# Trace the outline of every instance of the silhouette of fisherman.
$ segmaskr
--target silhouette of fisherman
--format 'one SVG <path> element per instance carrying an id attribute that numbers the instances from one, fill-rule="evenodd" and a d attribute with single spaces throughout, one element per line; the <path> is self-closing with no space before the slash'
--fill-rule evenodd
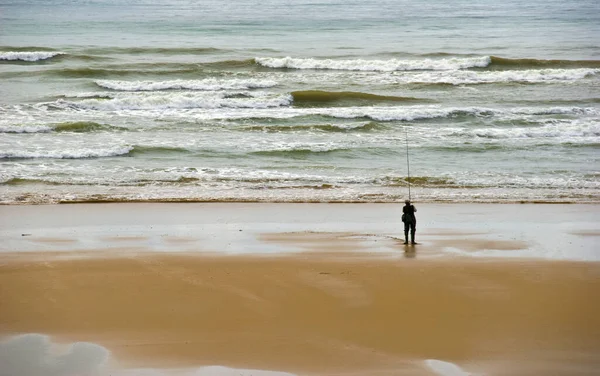
<path id="1" fill-rule="evenodd" d="M 404 222 L 404 228 L 405 240 L 404 244 L 408 244 L 408 233 L 410 228 L 411 236 L 411 244 L 415 244 L 416 218 L 415 214 L 417 210 L 414 205 L 410 204 L 410 200 L 405 200 L 405 205 L 403 209 L 402 221 Z"/>

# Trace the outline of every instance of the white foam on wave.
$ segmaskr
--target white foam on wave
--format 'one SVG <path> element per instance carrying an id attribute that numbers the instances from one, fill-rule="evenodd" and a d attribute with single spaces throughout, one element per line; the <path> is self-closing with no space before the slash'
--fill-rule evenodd
<path id="1" fill-rule="evenodd" d="M 393 107 L 387 106 L 345 107 L 310 108 L 279 108 L 275 110 L 267 108 L 232 108 L 228 111 L 222 108 L 217 111 L 203 111 L 199 112 L 192 109 L 185 111 L 172 111 L 168 114 L 177 117 L 190 117 L 203 120 L 261 118 L 285 119 L 302 116 L 317 115 L 346 119 L 367 118 L 378 121 L 412 121 L 424 119 L 442 118 L 452 116 L 466 115 L 471 116 L 500 116 L 518 119 L 525 115 L 577 114 L 594 115 L 600 112 L 593 108 L 569 107 L 534 108 L 503 109 L 479 107 L 445 107 L 437 105 L 420 105 L 416 106 L 397 106 Z M 155 116 L 154 112 L 148 112 L 147 116 Z"/>
<path id="2" fill-rule="evenodd" d="M 202 80 L 179 80 L 157 81 L 126 81 L 104 80 L 95 81 L 97 85 L 111 90 L 122 91 L 149 91 L 172 90 L 192 90 L 207 91 L 230 90 L 239 90 L 261 88 L 269 88 L 277 85 L 277 82 L 270 80 L 237 79 L 223 80 L 211 78 Z"/>
<path id="3" fill-rule="evenodd" d="M 347 119 L 367 118 L 378 121 L 409 121 L 433 118 L 446 117 L 457 111 L 471 111 L 462 109 L 435 107 L 384 107 L 371 106 L 367 107 L 341 107 L 319 108 L 290 108 L 292 107 L 274 109 L 270 108 L 230 108 L 228 111 L 224 109 L 199 111 L 192 109 L 185 111 L 174 111 L 162 112 L 175 117 L 189 117 L 201 120 L 227 120 L 261 118 L 286 119 L 295 117 L 316 115 Z M 153 111 L 149 111 L 145 114 L 151 117 L 157 114 Z M 476 109 L 470 109 L 474 111 L 479 111 Z"/>
<path id="4" fill-rule="evenodd" d="M 39 158 L 62 159 L 75 159 L 94 158 L 119 156 L 128 154 L 133 148 L 133 146 L 114 146 L 116 147 L 102 148 L 84 148 L 68 150 L 30 150 L 6 151 L 0 152 L 0 159 L 30 159 Z"/>
<path id="5" fill-rule="evenodd" d="M 586 178 L 583 173 L 556 173 L 552 172 L 537 176 L 517 175 L 498 170 L 492 171 L 482 172 L 475 174 L 471 172 L 452 172 L 451 177 L 452 181 L 458 186 L 471 187 L 486 187 L 490 189 L 506 187 L 516 188 L 520 187 L 528 189 L 555 189 L 557 196 L 561 194 L 559 190 L 564 189 L 587 189 L 589 190 L 600 189 L 600 181 L 591 177 Z M 450 178 L 450 174 L 446 176 Z"/>
<path id="6" fill-rule="evenodd" d="M 459 58 L 437 59 L 405 60 L 392 59 L 386 60 L 368 60 L 360 59 L 344 60 L 330 59 L 296 58 L 288 57 L 278 58 L 272 57 L 254 58 L 259 65 L 272 68 L 313 69 L 338 70 L 361 71 L 381 71 L 385 72 L 400 71 L 425 70 L 450 70 L 463 69 L 477 67 L 486 67 L 491 63 L 491 59 L 488 55 L 483 57 Z"/>
<path id="7" fill-rule="evenodd" d="M 580 68 L 578 69 L 552 69 L 530 70 L 485 71 L 485 72 L 457 70 L 441 72 L 437 71 L 430 72 L 410 73 L 400 73 L 384 79 L 391 83 L 414 84 L 440 84 L 461 85 L 478 84 L 501 83 L 535 83 L 556 82 L 575 81 L 600 74 L 600 69 L 590 69 Z"/>
<path id="8" fill-rule="evenodd" d="M 112 166 L 103 166 L 99 169 L 92 168 L 87 164 L 82 165 L 78 164 L 66 166 L 62 163 L 54 163 L 48 160 L 40 174 L 39 166 L 30 164 L 9 165 L 0 172 L 0 183 L 6 183 L 14 179 L 29 179 L 53 184 L 70 185 L 79 184 L 83 185 L 120 186 L 134 185 L 138 187 L 146 181 L 148 185 L 163 186 L 179 185 L 183 179 L 187 187 L 198 186 L 206 187 L 217 182 L 221 187 L 231 183 L 233 188 L 238 188 L 246 183 L 250 186 L 258 183 L 262 186 L 276 187 L 300 185 L 345 184 L 370 183 L 372 178 L 346 174 L 330 176 L 316 173 L 312 171 L 290 172 L 274 170 L 266 170 L 232 167 L 206 168 L 199 169 L 189 168 L 168 167 L 163 169 L 134 167 Z"/>
<path id="9" fill-rule="evenodd" d="M 328 152 L 352 147 L 352 145 L 347 143 L 325 142 L 284 142 L 276 143 L 270 142 L 267 144 L 261 144 L 253 145 L 254 152 L 262 152 L 266 151 L 271 152 L 287 152 L 302 151 L 318 153 L 323 152 Z"/>
<path id="10" fill-rule="evenodd" d="M 13 61 L 21 61 L 32 62 L 49 59 L 59 55 L 63 55 L 63 52 L 34 51 L 9 51 L 7 52 L 0 52 L 0 60 Z"/>
<path id="11" fill-rule="evenodd" d="M 44 133 L 51 132 L 55 128 L 50 126 L 41 124 L 39 125 L 29 124 L 31 125 L 0 125 L 0 133 Z"/>
<path id="12" fill-rule="evenodd" d="M 436 108 L 432 107 L 426 108 L 379 107 L 343 107 L 345 108 L 300 109 L 286 112 L 275 116 L 290 117 L 312 115 L 319 115 L 345 119 L 367 118 L 378 121 L 412 121 L 421 119 L 440 118 L 449 116 L 453 111 L 452 109 Z M 257 112 L 254 116 L 259 117 L 265 117 Z"/>
<path id="13" fill-rule="evenodd" d="M 544 143 L 560 144 L 565 143 L 590 144 L 600 142 L 600 119 L 545 119 L 535 126 L 516 127 L 484 128 L 471 128 L 467 127 L 455 128 L 446 128 L 438 130 L 431 130 L 429 138 L 435 138 L 474 139 L 494 140 L 497 141 L 521 139 L 544 139 Z M 511 120 L 511 116 L 507 116 L 507 121 Z"/>
<path id="14" fill-rule="evenodd" d="M 515 108 L 510 111 L 510 113 L 521 115 L 583 115 L 596 116 L 600 115 L 600 109 L 591 107 L 525 107 Z"/>
<path id="15" fill-rule="evenodd" d="M 461 116 L 496 118 L 500 121 L 517 121 L 528 120 L 537 121 L 536 117 L 546 115 L 571 115 L 584 116 L 578 124 L 574 119 L 570 125 L 551 124 L 538 132 L 548 132 L 549 137 L 558 132 L 563 135 L 598 137 L 598 121 L 594 118 L 600 115 L 600 108 L 568 106 L 558 107 L 529 107 L 507 108 L 475 107 L 447 107 L 439 105 L 337 107 L 292 108 L 293 98 L 290 94 L 271 94 L 267 92 L 243 92 L 239 93 L 225 92 L 155 92 L 149 93 L 115 92 L 102 94 L 100 98 L 84 96 L 83 100 L 60 100 L 37 104 L 31 109 L 41 116 L 56 118 L 58 108 L 67 116 L 76 115 L 78 120 L 86 114 L 94 115 L 93 111 L 111 111 L 121 115 L 153 118 L 160 116 L 204 121 L 209 120 L 231 120 L 260 118 L 283 119 L 306 116 L 323 116 L 344 119 L 367 119 L 384 122 L 393 121 L 410 121 Z M 45 132 L 50 130 L 41 125 L 21 127 L 10 124 L 22 119 L 23 109 L 19 106 L 8 106 L 0 109 L 5 119 L 0 119 L 0 131 L 21 133 Z M 516 128 L 513 131 L 522 133 L 519 137 L 537 137 L 536 130 Z M 482 131 L 482 137 L 495 132 L 500 139 L 504 130 L 498 131 Z M 452 132 L 460 132 L 461 128 L 446 129 Z"/>
<path id="16" fill-rule="evenodd" d="M 109 350 L 97 344 L 86 342 L 77 342 L 64 345 L 55 342 L 48 336 L 37 334 L 26 334 L 8 338 L 0 342 L 0 376 L 56 376 L 79 375 L 110 376 L 295 376 L 289 373 L 262 370 L 238 369 L 220 366 L 209 366 L 185 369 L 164 369 L 150 368 L 130 369 L 118 366 L 117 362 L 112 358 Z"/>
<path id="17" fill-rule="evenodd" d="M 104 95 L 102 99 L 92 98 L 75 101 L 59 100 L 51 104 L 57 107 L 66 109 L 111 111 L 130 110 L 153 110 L 184 109 L 208 109 L 231 108 L 271 108 L 291 105 L 293 98 L 290 94 L 281 94 L 270 95 L 265 93 L 253 92 L 236 93 L 212 92 L 162 92 L 140 93 L 130 93 L 108 97 Z"/>

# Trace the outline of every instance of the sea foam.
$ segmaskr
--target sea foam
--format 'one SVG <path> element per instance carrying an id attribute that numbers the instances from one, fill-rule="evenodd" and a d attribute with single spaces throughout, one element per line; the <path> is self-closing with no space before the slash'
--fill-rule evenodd
<path id="1" fill-rule="evenodd" d="M 0 133 L 44 133 L 51 132 L 55 128 L 48 125 L 41 124 L 39 125 L 29 124 L 31 125 L 0 125 Z"/>
<path id="2" fill-rule="evenodd" d="M 304 108 L 292 107 L 293 99 L 290 94 L 241 98 L 230 98 L 214 93 L 203 97 L 173 93 L 168 95 L 130 96 L 117 96 L 109 100 L 90 99 L 79 101 L 60 100 L 43 105 L 52 110 L 59 108 L 68 113 L 76 113 L 82 116 L 90 111 L 108 111 L 130 116 L 134 110 L 136 116 L 151 118 L 158 116 L 165 116 L 190 121 L 261 119 L 289 119 L 307 116 L 320 116 L 341 119 L 368 119 L 380 122 L 411 121 L 446 118 L 469 117 L 492 119 L 496 118 L 501 121 L 521 121 L 531 116 L 546 115 L 571 115 L 598 116 L 600 110 L 590 107 L 565 106 L 561 107 L 522 107 L 510 109 L 503 109 L 483 107 L 445 107 L 436 105 L 387 106 L 339 107 L 322 107 Z M 586 126 L 588 130 L 593 129 Z"/>
<path id="3" fill-rule="evenodd" d="M 34 51 L 8 51 L 6 52 L 0 52 L 0 60 L 13 61 L 20 61 L 33 62 L 50 59 L 56 56 L 65 54 L 62 52 Z"/>
<path id="4" fill-rule="evenodd" d="M 99 80 L 95 83 L 101 87 L 117 91 L 149 91 L 172 90 L 193 90 L 206 91 L 229 90 L 239 90 L 261 88 L 268 88 L 277 85 L 277 82 L 271 80 L 235 79 L 226 80 L 214 79 L 206 79 L 202 80 L 179 80 L 157 81 L 129 81 Z"/>
<path id="5" fill-rule="evenodd" d="M 478 67 L 485 67 L 489 65 L 492 60 L 488 55 L 483 57 L 438 59 L 404 60 L 393 59 L 385 60 L 367 60 L 361 59 L 345 60 L 329 59 L 297 58 L 287 57 L 279 58 L 271 57 L 255 58 L 256 63 L 266 67 L 275 68 L 312 69 L 340 70 L 359 71 L 381 71 L 385 72 L 400 71 L 425 70 L 450 70 L 471 68 Z"/>
<path id="6" fill-rule="evenodd" d="M 414 84 L 438 84 L 461 85 L 486 84 L 499 83 L 535 83 L 575 81 L 596 75 L 600 73 L 600 69 L 595 69 L 582 68 L 578 69 L 550 69 L 530 70 L 488 71 L 482 72 L 474 71 L 456 70 L 443 72 L 435 71 L 415 73 L 404 73 L 385 78 L 385 80 L 391 83 Z"/>
<path id="7" fill-rule="evenodd" d="M 35 159 L 39 158 L 58 159 L 79 159 L 92 158 L 109 157 L 127 155 L 133 148 L 133 146 L 116 146 L 117 147 L 87 149 L 89 148 L 67 150 L 47 150 L 43 151 L 35 150 L 10 151 L 0 152 L 0 159 Z"/>
<path id="8" fill-rule="evenodd" d="M 169 115 L 207 120 L 212 119 L 239 119 L 262 118 L 284 119 L 305 116 L 317 115 L 342 119 L 354 119 L 367 118 L 372 120 L 384 122 L 393 121 L 412 121 L 428 119 L 464 116 L 482 117 L 499 116 L 510 119 L 519 119 L 526 115 L 566 114 L 595 114 L 599 111 L 592 108 L 572 107 L 520 108 L 513 110 L 505 110 L 480 107 L 443 107 L 435 105 L 419 105 L 415 106 L 392 107 L 388 106 L 342 107 L 307 108 L 278 108 L 277 110 L 266 108 L 233 108 L 228 111 L 186 111 L 173 112 Z"/>
<path id="9" fill-rule="evenodd" d="M 230 108 L 268 108 L 286 106 L 292 104 L 293 98 L 290 94 L 276 95 L 255 92 L 237 93 L 213 92 L 201 93 L 187 92 L 183 93 L 177 92 L 153 92 L 134 95 L 127 93 L 130 95 L 119 95 L 106 99 L 106 95 L 101 99 L 92 98 L 79 101 L 73 101 L 59 100 L 52 104 L 58 107 L 85 110 L 117 111 L 122 110 L 156 110 L 179 109 L 207 109 Z"/>

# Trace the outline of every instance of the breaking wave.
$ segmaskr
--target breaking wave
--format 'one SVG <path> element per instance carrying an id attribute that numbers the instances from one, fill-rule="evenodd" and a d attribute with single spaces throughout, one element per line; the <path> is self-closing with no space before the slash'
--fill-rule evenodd
<path id="1" fill-rule="evenodd" d="M 580 107 L 530 107 L 507 109 L 476 107 L 446 107 L 431 105 L 407 106 L 317 107 L 305 108 L 289 107 L 293 100 L 291 95 L 283 95 L 264 99 L 256 98 L 216 98 L 204 100 L 189 99 L 189 104 L 184 100 L 176 102 L 162 98 L 149 99 L 148 101 L 138 99 L 132 100 L 125 98 L 121 100 L 93 100 L 77 102 L 58 101 L 46 106 L 78 111 L 87 110 L 114 111 L 122 111 L 137 110 L 140 116 L 153 117 L 158 115 L 171 116 L 175 119 L 181 119 L 198 121 L 221 120 L 232 121 L 239 120 L 262 119 L 266 121 L 307 117 L 317 117 L 341 119 L 363 119 L 380 122 L 391 122 L 395 121 L 406 122 L 445 118 L 446 119 L 491 118 L 496 117 L 500 120 L 522 120 L 524 116 L 547 115 L 589 115 L 598 116 L 600 111 L 594 108 Z"/>
<path id="2" fill-rule="evenodd" d="M 243 127 L 242 129 L 248 131 L 258 131 L 270 133 L 288 132 L 309 131 L 328 132 L 337 133 L 341 132 L 345 133 L 350 132 L 369 132 L 387 128 L 383 124 L 375 122 L 359 122 L 361 123 L 339 124 L 307 124 L 283 125 L 279 124 L 271 125 L 252 125 Z"/>
<path id="3" fill-rule="evenodd" d="M 384 72 L 401 71 L 426 70 L 450 70 L 471 68 L 478 67 L 487 67 L 490 63 L 492 59 L 488 56 L 476 57 L 437 59 L 405 60 L 394 59 L 384 60 L 368 60 L 360 59 L 344 60 L 330 59 L 296 58 L 289 57 L 277 58 L 271 57 L 255 58 L 256 63 L 262 66 L 273 68 L 310 69 L 342 70 L 357 71 L 380 71 Z"/>
<path id="4" fill-rule="evenodd" d="M 0 133 L 45 133 L 53 131 L 55 128 L 50 125 L 43 124 L 39 125 L 8 125 L 0 126 Z"/>
<path id="5" fill-rule="evenodd" d="M 156 156 L 191 153 L 188 149 L 179 147 L 161 146 L 127 145 L 129 146 L 118 146 L 106 148 L 97 148 L 65 150 L 51 150 L 41 151 L 37 150 L 0 152 L 0 159 L 80 159 L 101 158 L 110 157 L 139 156 L 154 155 Z"/>
<path id="6" fill-rule="evenodd" d="M 81 122 L 65 122 L 57 124 L 53 127 L 56 132 L 74 132 L 78 133 L 99 131 L 104 130 L 121 130 L 125 128 L 91 122 L 79 121 Z"/>
<path id="7" fill-rule="evenodd" d="M 156 110 L 179 109 L 205 109 L 228 108 L 271 108 L 291 105 L 293 99 L 289 94 L 279 95 L 267 95 L 259 93 L 241 93 L 235 94 L 220 92 L 196 93 L 192 92 L 180 93 L 176 92 L 168 93 L 153 92 L 140 95 L 130 95 L 87 99 L 76 101 L 58 100 L 50 105 L 65 109 L 113 111 L 128 110 Z"/>
<path id="8" fill-rule="evenodd" d="M 406 74 L 398 74 L 389 80 L 396 83 L 411 84 L 438 84 L 461 85 L 479 84 L 502 83 L 537 83 L 556 82 L 575 81 L 600 74 L 600 69 L 594 69 L 582 68 L 580 69 L 551 69 L 529 70 L 480 71 L 469 71 L 459 70 L 447 72 L 426 72 Z"/>
<path id="9" fill-rule="evenodd" d="M 0 53 L 0 61 L 15 61 L 34 62 L 46 60 L 51 59 L 55 57 L 61 55 L 66 54 L 62 52 L 48 51 L 4 51 Z"/>
<path id="10" fill-rule="evenodd" d="M 250 152 L 252 155 L 272 157 L 302 159 L 314 156 L 319 156 L 332 154 L 343 155 L 348 158 L 359 158 L 368 155 L 393 155 L 399 153 L 395 150 L 387 147 L 356 147 L 339 145 L 321 144 L 311 144 L 307 145 L 290 145 L 270 150 L 262 150 Z"/>
<path id="11" fill-rule="evenodd" d="M 65 122 L 54 124 L 24 125 L 12 125 L 0 126 L 0 133 L 37 133 L 60 132 L 72 132 L 79 133 L 109 130 L 123 130 L 124 128 L 92 122 L 81 121 L 79 122 Z"/>
<path id="12" fill-rule="evenodd" d="M 534 107 L 505 110 L 479 107 L 455 107 L 421 106 L 401 107 L 370 106 L 366 107 L 340 107 L 296 109 L 290 108 L 278 112 L 256 109 L 233 112 L 225 115 L 221 113 L 217 114 L 206 113 L 198 114 L 198 117 L 209 119 L 221 118 L 228 119 L 257 118 L 288 118 L 317 115 L 327 117 L 346 119 L 358 119 L 363 118 L 378 121 L 414 121 L 441 118 L 447 118 L 451 119 L 458 118 L 503 116 L 504 117 L 521 117 L 525 115 L 576 115 L 583 114 L 596 115 L 600 112 L 593 108 L 569 107 L 534 108 Z"/>
<path id="13" fill-rule="evenodd" d="M 386 176 L 386 177 L 378 179 L 372 183 L 374 183 L 392 187 L 399 186 L 403 187 L 408 185 L 410 183 L 411 185 L 423 187 L 457 187 L 457 184 L 454 179 L 442 177 L 428 176 L 416 176 L 406 177 L 390 176 Z"/>
<path id="14" fill-rule="evenodd" d="M 83 159 L 107 157 L 123 156 L 129 154 L 133 147 L 131 146 L 118 146 L 116 147 L 87 149 L 71 150 L 52 150 L 46 151 L 32 150 L 18 151 L 0 152 L 0 160 L 3 159 Z"/>
<path id="15" fill-rule="evenodd" d="M 276 81 L 266 80 L 238 79 L 222 80 L 213 78 L 201 80 L 179 80 L 157 81 L 123 81 L 101 80 L 94 82 L 99 86 L 108 89 L 118 91 L 151 91 L 174 90 L 190 90 L 207 91 L 230 90 L 239 90 L 261 88 L 269 88 L 277 85 Z"/>

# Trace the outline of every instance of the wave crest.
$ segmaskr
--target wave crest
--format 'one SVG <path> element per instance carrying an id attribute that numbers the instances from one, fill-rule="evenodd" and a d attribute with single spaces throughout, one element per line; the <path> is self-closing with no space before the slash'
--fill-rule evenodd
<path id="1" fill-rule="evenodd" d="M 290 105 L 293 99 L 290 94 L 276 95 L 268 95 L 264 93 L 240 93 L 236 94 L 220 92 L 194 93 L 162 93 L 154 92 L 137 95 L 131 95 L 134 93 L 127 93 L 127 95 L 118 95 L 105 98 L 90 98 L 78 101 L 70 101 L 61 99 L 51 104 L 51 106 L 62 109 L 88 110 L 111 111 L 134 110 L 204 109 L 231 108 L 245 108 L 262 109 L 286 106 Z"/>
<path id="2" fill-rule="evenodd" d="M 99 149 L 100 148 L 93 149 L 61 150 L 40 151 L 36 150 L 16 151 L 0 152 L 0 160 L 5 159 L 82 159 L 108 157 L 112 157 L 128 155 L 133 148 L 132 146 L 118 146 L 109 148 Z"/>
<path id="3" fill-rule="evenodd" d="M 255 58 L 256 63 L 263 66 L 271 68 L 312 69 L 337 70 L 362 71 L 380 71 L 384 72 L 399 71 L 426 70 L 452 70 L 479 67 L 487 67 L 490 63 L 492 59 L 488 56 L 482 57 L 457 58 L 439 59 L 401 60 L 396 59 L 384 60 L 369 60 L 359 59 L 345 60 L 302 58 L 285 57 L 281 58 L 268 57 L 262 58 Z"/>
<path id="4" fill-rule="evenodd" d="M 95 82 L 98 86 L 108 89 L 118 91 L 151 91 L 174 90 L 190 90 L 207 91 L 230 90 L 239 90 L 261 88 L 269 88 L 277 85 L 277 82 L 269 80 L 235 79 L 230 80 L 208 79 L 202 80 L 179 80 L 157 81 L 127 81 L 99 80 Z"/>
<path id="5" fill-rule="evenodd" d="M 290 125 L 283 125 L 279 124 L 273 125 L 253 125 L 244 127 L 241 129 L 248 131 L 257 131 L 271 133 L 296 132 L 301 131 L 309 131 L 337 133 L 349 133 L 354 132 L 358 133 L 363 132 L 367 133 L 370 132 L 385 129 L 385 126 L 376 122 L 359 122 L 361 123 L 338 124 L 312 124 Z"/>
<path id="6" fill-rule="evenodd" d="M 364 102 L 368 103 L 379 102 L 400 102 L 419 101 L 419 98 L 380 95 L 360 92 L 352 92 L 348 91 L 340 92 L 336 92 L 316 90 L 306 90 L 302 91 L 295 91 L 291 93 L 295 105 L 308 105 L 329 104 L 337 102 L 353 101 L 351 104 L 357 104 L 354 102 Z"/>
<path id="7" fill-rule="evenodd" d="M 593 68 L 600 68 L 600 60 L 556 60 L 534 59 L 528 58 L 514 59 L 491 56 L 491 67 L 511 67 L 524 68 L 533 67 L 556 68 L 580 68 L 584 67 Z"/>
<path id="8" fill-rule="evenodd" d="M 124 128 L 92 122 L 86 121 L 82 121 L 78 122 L 64 122 L 53 124 L 12 125 L 0 126 L 0 133 L 37 133 L 60 132 L 73 132 L 77 133 L 92 132 L 106 130 L 119 130 Z"/>
<path id="9" fill-rule="evenodd" d="M 459 70 L 448 72 L 425 72 L 406 74 L 397 74 L 388 80 L 395 83 L 408 84 L 429 84 L 468 85 L 502 83 L 537 83 L 564 82 L 580 80 L 600 74 L 600 69 L 578 68 L 580 69 L 549 69 L 525 70 L 477 71 L 469 71 Z"/>
<path id="10" fill-rule="evenodd" d="M 66 54 L 62 52 L 44 51 L 6 51 L 4 52 L 0 52 L 0 60 L 9 61 L 17 61 L 34 62 L 38 61 L 47 60 L 55 57 L 61 55 Z"/>

